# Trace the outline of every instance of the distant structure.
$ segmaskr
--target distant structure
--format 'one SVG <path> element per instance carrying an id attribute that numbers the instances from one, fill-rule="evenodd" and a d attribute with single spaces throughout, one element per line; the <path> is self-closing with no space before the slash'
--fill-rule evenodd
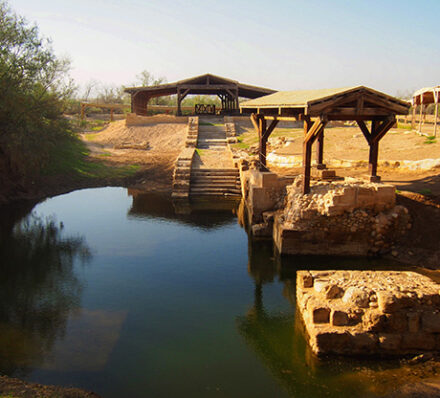
<path id="1" fill-rule="evenodd" d="M 239 97 L 253 99 L 270 94 L 275 93 L 275 90 L 244 84 L 237 81 L 218 76 L 211 74 L 205 74 L 172 83 L 161 84 L 154 86 L 134 87 L 126 88 L 125 91 L 131 95 L 131 112 L 140 115 L 147 116 L 148 107 L 148 103 L 151 98 L 164 96 L 177 95 L 177 105 L 176 114 L 181 116 L 182 112 L 181 102 L 188 95 L 216 95 L 220 98 L 222 105 L 220 112 L 223 114 L 233 114 L 239 112 Z"/>
<path id="2" fill-rule="evenodd" d="M 424 105 L 435 103 L 434 120 L 434 136 L 436 136 L 437 127 L 438 109 L 440 86 L 436 86 L 434 87 L 426 87 L 416 91 L 413 95 L 412 103 L 413 105 L 413 116 L 412 120 L 415 121 L 416 106 L 420 106 L 419 128 L 418 129 L 421 133 L 422 125 L 422 121 L 423 111 Z"/>

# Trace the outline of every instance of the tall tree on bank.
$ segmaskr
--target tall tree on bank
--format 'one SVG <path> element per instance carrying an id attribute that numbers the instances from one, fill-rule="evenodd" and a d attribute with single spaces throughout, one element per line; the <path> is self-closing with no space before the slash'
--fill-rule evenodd
<path id="1" fill-rule="evenodd" d="M 51 150 L 60 138 L 69 134 L 68 122 L 63 118 L 63 108 L 66 100 L 72 93 L 73 85 L 67 74 L 70 66 L 69 61 L 56 58 L 49 41 L 40 36 L 37 26 L 29 26 L 26 21 L 11 10 L 6 2 L 0 0 L 0 184 L 7 177 L 17 183 L 25 184 L 35 177 L 48 161 Z"/>

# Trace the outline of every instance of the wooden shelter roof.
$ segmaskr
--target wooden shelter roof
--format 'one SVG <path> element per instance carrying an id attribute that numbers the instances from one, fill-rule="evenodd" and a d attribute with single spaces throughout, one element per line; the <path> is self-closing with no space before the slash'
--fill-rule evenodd
<path id="1" fill-rule="evenodd" d="M 251 98 L 255 98 L 277 92 L 271 89 L 244 84 L 234 80 L 214 75 L 208 73 L 171 83 L 167 83 L 154 86 L 143 86 L 126 88 L 124 91 L 128 93 L 133 94 L 140 92 L 146 92 L 150 97 L 168 95 L 172 95 L 177 93 L 178 88 L 185 89 L 191 89 L 190 94 L 201 94 L 214 95 L 218 93 L 219 91 L 227 89 L 238 89 L 238 94 L 240 97 Z"/>
<path id="2" fill-rule="evenodd" d="M 357 101 L 361 96 L 363 99 L 363 108 L 366 109 L 376 108 L 376 113 L 381 114 L 377 109 L 383 110 L 382 114 L 385 115 L 392 113 L 397 114 L 406 114 L 410 105 L 405 101 L 396 98 L 364 86 L 349 87 L 328 89 L 312 90 L 282 91 L 269 95 L 240 103 L 241 112 L 259 112 L 259 110 L 266 110 L 265 114 L 282 115 L 284 109 L 293 109 L 297 114 L 301 113 L 305 115 L 316 116 L 327 112 L 336 107 L 340 106 L 353 108 L 357 106 Z M 352 114 L 359 114 L 359 109 Z"/>
<path id="3" fill-rule="evenodd" d="M 430 87 L 426 87 L 418 90 L 414 92 L 412 101 L 413 105 L 420 105 L 423 101 L 423 104 L 427 104 L 439 102 L 440 85 L 438 86 Z"/>

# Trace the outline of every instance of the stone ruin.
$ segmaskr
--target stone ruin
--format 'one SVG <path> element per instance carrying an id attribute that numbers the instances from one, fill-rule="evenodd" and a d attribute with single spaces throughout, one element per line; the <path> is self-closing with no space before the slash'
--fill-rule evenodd
<path id="1" fill-rule="evenodd" d="M 403 271 L 298 271 L 296 293 L 298 309 L 302 315 L 311 350 L 318 355 L 332 354 L 343 355 L 379 356 L 399 356 L 407 354 L 417 354 L 440 350 L 440 285 L 428 277 L 415 272 Z"/>
<path id="2" fill-rule="evenodd" d="M 396 206 L 395 187 L 391 185 L 367 182 L 354 179 L 348 179 L 336 182 L 316 182 L 312 185 L 310 194 L 305 195 L 301 194 L 301 176 L 287 187 L 287 193 L 283 210 L 279 211 L 274 217 L 273 236 L 277 248 L 280 253 L 295 254 L 356 255 L 362 256 L 379 254 L 393 250 L 393 243 L 411 227 L 410 217 L 406 208 L 402 206 Z"/>

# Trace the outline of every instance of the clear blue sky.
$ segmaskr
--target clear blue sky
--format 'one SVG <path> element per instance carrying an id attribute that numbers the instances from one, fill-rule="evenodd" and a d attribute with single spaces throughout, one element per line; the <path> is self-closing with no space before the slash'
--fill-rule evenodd
<path id="1" fill-rule="evenodd" d="M 126 0 L 122 1 L 108 0 L 9 0 L 10 7 L 30 22 L 37 23 L 42 34 L 51 38 L 57 54 L 69 56 L 73 64 L 72 76 L 80 85 L 92 79 L 116 85 L 133 83 L 138 72 L 145 70 L 173 81 L 209 72 L 248 83 L 283 90 L 338 87 L 362 84 L 392 94 L 432 85 L 440 84 L 440 42 L 438 32 L 438 20 L 440 13 L 440 0 L 271 0 L 221 0 L 217 1 L 195 0 Z"/>

